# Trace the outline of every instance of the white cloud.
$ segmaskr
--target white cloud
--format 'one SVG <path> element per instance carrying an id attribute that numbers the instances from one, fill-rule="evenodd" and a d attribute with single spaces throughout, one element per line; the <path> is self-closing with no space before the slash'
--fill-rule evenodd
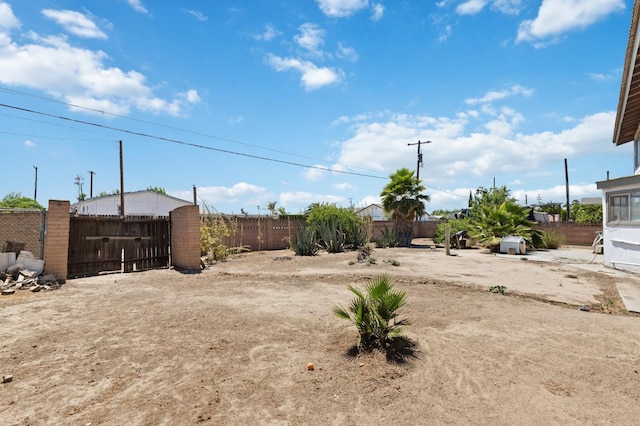
<path id="1" fill-rule="evenodd" d="M 463 15 L 470 15 L 479 13 L 487 4 L 489 0 L 467 0 L 467 1 L 458 5 L 456 9 L 456 13 Z"/>
<path id="2" fill-rule="evenodd" d="M 298 26 L 299 34 L 294 37 L 294 41 L 301 47 L 314 56 L 323 56 L 321 48 L 324 43 L 324 37 L 327 33 L 317 25 L 312 23 L 306 23 Z"/>
<path id="3" fill-rule="evenodd" d="M 325 67 L 319 67 L 310 62 L 294 58 L 282 58 L 270 53 L 267 57 L 267 61 L 272 68 L 279 72 L 293 69 L 301 73 L 302 84 L 306 90 L 315 90 L 325 86 L 339 83 L 343 78 L 343 71 Z"/>
<path id="4" fill-rule="evenodd" d="M 566 202 L 566 185 L 557 185 L 549 188 L 539 188 L 528 190 L 515 190 L 510 193 L 519 203 L 524 204 L 526 200 L 529 205 L 538 204 L 538 198 L 542 204 L 550 202 L 557 202 L 561 199 L 563 203 Z M 602 193 L 597 188 L 596 183 L 587 183 L 583 184 L 569 184 L 569 194 L 570 202 L 574 200 L 579 200 L 585 197 L 600 197 Z"/>
<path id="5" fill-rule="evenodd" d="M 326 15 L 332 17 L 348 17 L 363 9 L 367 8 L 369 5 L 369 0 L 316 0 L 322 12 Z"/>
<path id="6" fill-rule="evenodd" d="M 378 21 L 382 19 L 383 18 L 385 9 L 383 5 L 379 3 L 377 3 L 372 5 L 372 14 L 371 19 L 374 21 Z"/>
<path id="7" fill-rule="evenodd" d="M 36 143 L 30 140 L 25 140 L 24 145 L 29 148 L 32 148 L 36 146 Z"/>
<path id="8" fill-rule="evenodd" d="M 622 0 L 543 0 L 535 19 L 523 21 L 519 27 L 516 42 L 526 41 L 531 42 L 557 37 L 569 31 L 585 28 L 613 13 L 624 10 L 626 3 Z"/>
<path id="9" fill-rule="evenodd" d="M 266 24 L 268 25 L 265 25 L 265 30 L 260 34 L 254 35 L 253 38 L 257 40 L 268 41 L 269 41 L 281 34 L 280 32 L 276 30 L 274 26 L 270 24 Z"/>
<path id="10" fill-rule="evenodd" d="M 497 116 L 480 126 L 474 125 L 472 129 L 470 121 L 476 119 L 466 114 L 460 114 L 455 118 L 397 115 L 392 115 L 383 120 L 374 120 L 352 126 L 352 137 L 342 142 L 337 162 L 351 169 L 358 168 L 385 173 L 415 163 L 416 152 L 415 147 L 409 147 L 406 143 L 421 140 L 432 140 L 431 144 L 425 145 L 422 149 L 425 173 L 428 185 L 449 184 L 462 177 L 482 176 L 513 172 L 520 173 L 526 165 L 526 170 L 533 170 L 551 160 L 571 156 L 578 156 L 589 148 L 609 139 L 615 116 L 614 112 L 599 113 L 583 117 L 570 128 L 555 133 L 550 131 L 525 135 L 517 130 L 524 118 L 519 112 L 509 108 L 503 108 L 497 111 Z M 486 117 L 481 113 L 476 121 L 480 121 Z"/>
<path id="11" fill-rule="evenodd" d="M 102 31 L 98 27 L 90 18 L 78 12 L 69 10 L 60 10 L 46 9 L 41 12 L 46 17 L 53 20 L 64 28 L 69 33 L 85 38 L 92 38 L 107 39 L 107 35 Z"/>
<path id="12" fill-rule="evenodd" d="M 359 58 L 358 54 L 354 48 L 349 47 L 342 44 L 343 43 L 339 41 L 336 54 L 338 58 L 349 60 L 353 62 L 356 62 Z"/>
<path id="13" fill-rule="evenodd" d="M 199 200 L 203 200 L 208 205 L 216 209 L 216 204 L 229 204 L 238 202 L 243 197 L 253 197 L 260 196 L 267 193 L 267 190 L 263 187 L 243 182 L 239 182 L 230 187 L 218 186 L 198 187 L 196 191 Z M 189 191 L 183 191 L 175 194 L 176 197 L 186 199 L 191 199 L 192 196 Z"/>
<path id="14" fill-rule="evenodd" d="M 355 207 L 358 208 L 362 208 L 367 207 L 372 204 L 377 204 L 381 205 L 382 204 L 381 199 L 379 196 L 366 196 L 356 203 Z"/>
<path id="15" fill-rule="evenodd" d="M 511 96 L 520 95 L 527 97 L 533 93 L 533 90 L 524 87 L 519 85 L 514 85 L 508 89 L 500 91 L 490 91 L 486 93 L 483 97 L 479 98 L 470 98 L 465 100 L 465 103 L 469 105 L 483 104 L 487 104 L 495 101 L 504 99 Z"/>
<path id="16" fill-rule="evenodd" d="M 491 9 L 504 14 L 512 15 L 516 15 L 522 10 L 522 0 L 468 0 L 456 6 L 456 13 L 463 15 L 474 15 L 482 11 L 486 6 L 490 4 Z M 447 2 L 441 2 L 437 6 L 442 7 L 446 6 Z"/>
<path id="17" fill-rule="evenodd" d="M 197 10 L 193 10 L 185 9 L 186 10 L 184 11 L 193 16 L 199 21 L 203 22 L 208 20 L 208 17 L 201 12 Z"/>
<path id="18" fill-rule="evenodd" d="M 9 34 L 0 32 L 0 40 L 5 39 L 8 43 L 0 43 L 0 82 L 4 84 L 38 89 L 69 103 L 115 114 L 127 114 L 132 107 L 151 112 L 181 115 L 186 106 L 199 102 L 198 91 L 192 90 L 175 95 L 173 99 L 164 99 L 157 96 L 146 82 L 146 77 L 136 70 L 125 71 L 115 67 L 105 66 L 109 56 L 103 51 L 93 51 L 71 45 L 65 37 L 42 37 L 30 30 L 22 38 L 31 42 L 20 44 L 12 41 Z M 0 10 L 4 10 L 3 16 L 7 16 L 6 9 L 0 5 Z"/>
<path id="19" fill-rule="evenodd" d="M 329 171 L 328 167 L 321 165 L 315 165 L 311 168 L 307 168 L 303 173 L 304 178 L 309 181 L 316 182 L 322 179 L 326 176 Z"/>
<path id="20" fill-rule="evenodd" d="M 494 0 L 492 4 L 492 8 L 498 10 L 504 14 L 513 15 L 517 15 L 522 9 L 522 0 Z"/>
<path id="21" fill-rule="evenodd" d="M 338 190 L 351 190 L 356 189 L 353 185 L 347 182 L 343 182 L 345 183 L 340 183 L 332 185 L 332 187 Z"/>
<path id="22" fill-rule="evenodd" d="M 280 194 L 279 199 L 284 206 L 294 205 L 295 206 L 305 207 L 313 203 L 328 203 L 341 205 L 347 201 L 346 197 L 326 194 L 315 194 L 307 192 L 298 191 L 294 192 L 284 192 Z"/>
<path id="23" fill-rule="evenodd" d="M 4 2 L 0 2 L 0 30 L 9 30 L 21 27 L 20 21 L 14 15 L 10 5 Z"/>
<path id="24" fill-rule="evenodd" d="M 244 117 L 240 115 L 229 119 L 228 121 L 229 125 L 236 125 L 241 123 L 244 121 Z"/>
<path id="25" fill-rule="evenodd" d="M 438 39 L 439 42 L 443 42 L 447 40 L 451 35 L 452 33 L 452 29 L 451 25 L 446 25 L 439 34 Z"/>
<path id="26" fill-rule="evenodd" d="M 127 3 L 135 10 L 139 12 L 144 14 L 148 13 L 148 11 L 143 4 L 141 0 L 127 0 Z"/>

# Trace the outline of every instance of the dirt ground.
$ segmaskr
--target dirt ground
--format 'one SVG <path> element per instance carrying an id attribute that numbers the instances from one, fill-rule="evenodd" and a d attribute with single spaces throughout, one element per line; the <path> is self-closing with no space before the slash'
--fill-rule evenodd
<path id="1" fill-rule="evenodd" d="M 640 414 L 640 316 L 626 312 L 615 290 L 615 282 L 639 278 L 589 270 L 560 262 L 534 262 L 518 256 L 494 256 L 483 250 L 461 250 L 448 257 L 443 251 L 419 247 L 374 250 L 375 264 L 356 263 L 356 252 L 300 258 L 287 251 L 245 253 L 194 275 L 167 269 L 69 280 L 60 290 L 36 293 L 25 292 L 0 298 L 0 375 L 13 375 L 12 381 L 0 385 L 0 425 L 212 425 L 501 424 L 637 424 Z M 409 301 L 400 314 L 413 322 L 405 334 L 416 343 L 416 352 L 404 364 L 388 362 L 381 352 L 355 356 L 350 351 L 357 338 L 354 326 L 333 316 L 331 307 L 350 302 L 347 285 L 364 286 L 370 278 L 383 272 L 392 276 L 396 287 L 407 291 Z M 506 296 L 486 291 L 492 285 L 506 286 Z"/>

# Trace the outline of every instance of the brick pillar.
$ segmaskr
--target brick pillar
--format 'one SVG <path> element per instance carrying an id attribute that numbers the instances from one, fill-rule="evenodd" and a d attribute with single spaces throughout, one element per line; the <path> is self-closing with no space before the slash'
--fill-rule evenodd
<path id="1" fill-rule="evenodd" d="M 49 202 L 46 218 L 43 261 L 45 261 L 45 273 L 54 275 L 56 279 L 63 282 L 67 280 L 69 234 L 70 230 L 70 201 L 49 200 Z"/>
<path id="2" fill-rule="evenodd" d="M 199 206 L 195 205 L 187 205 L 175 209 L 170 212 L 171 228 L 171 262 L 173 267 L 186 270 L 200 270 L 200 221 Z"/>

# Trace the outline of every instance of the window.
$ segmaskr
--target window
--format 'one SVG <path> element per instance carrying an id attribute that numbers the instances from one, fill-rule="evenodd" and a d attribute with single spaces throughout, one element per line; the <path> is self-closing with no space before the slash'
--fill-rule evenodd
<path id="1" fill-rule="evenodd" d="M 608 209 L 607 222 L 640 222 L 640 192 L 610 195 L 608 198 Z"/>

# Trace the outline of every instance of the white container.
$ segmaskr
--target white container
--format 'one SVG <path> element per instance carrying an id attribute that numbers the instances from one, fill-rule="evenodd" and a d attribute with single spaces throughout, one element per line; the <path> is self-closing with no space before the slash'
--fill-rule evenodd
<path id="1" fill-rule="evenodd" d="M 13 252 L 8 252 L 4 253 L 0 253 L 0 271 L 5 271 L 9 268 L 8 267 L 16 263 L 16 254 Z"/>
<path id="2" fill-rule="evenodd" d="M 501 239 L 500 245 L 500 253 L 519 254 L 526 254 L 526 242 L 524 238 L 517 236 L 506 236 Z"/>

